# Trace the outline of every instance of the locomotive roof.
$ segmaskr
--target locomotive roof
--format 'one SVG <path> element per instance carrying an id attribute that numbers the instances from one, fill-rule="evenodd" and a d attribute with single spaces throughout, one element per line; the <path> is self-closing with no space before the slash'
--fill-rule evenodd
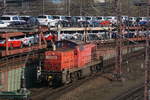
<path id="1" fill-rule="evenodd" d="M 83 42 L 84 41 L 73 41 L 67 40 L 63 40 L 61 41 L 57 41 L 56 44 L 56 51 L 63 51 L 61 52 L 65 51 L 63 52 L 75 49 L 77 46 L 81 46 L 87 43 Z"/>
<path id="2" fill-rule="evenodd" d="M 73 48 L 57 48 L 56 51 L 59 51 L 64 52 L 73 50 Z"/>

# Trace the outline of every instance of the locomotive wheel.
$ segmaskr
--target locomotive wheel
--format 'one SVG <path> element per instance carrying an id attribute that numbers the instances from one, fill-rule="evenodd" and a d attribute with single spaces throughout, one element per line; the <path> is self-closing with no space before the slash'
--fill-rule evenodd
<path id="1" fill-rule="evenodd" d="M 99 66 L 95 65 L 94 67 L 94 71 L 95 73 L 99 72 Z"/>
<path id="2" fill-rule="evenodd" d="M 76 81 L 78 78 L 77 72 L 73 72 L 75 73 L 70 73 L 70 77 L 71 81 L 72 82 Z"/>
<path id="3" fill-rule="evenodd" d="M 74 73 L 70 73 L 70 79 L 72 83 L 74 81 L 73 74 Z"/>
<path id="4" fill-rule="evenodd" d="M 93 74 L 93 67 L 91 65 L 90 68 L 91 74 Z"/>
<path id="5" fill-rule="evenodd" d="M 99 70 L 98 66 L 96 64 L 95 69 L 96 67 L 96 72 L 100 71 Z"/>
<path id="6" fill-rule="evenodd" d="M 75 74 L 74 75 L 75 81 L 79 79 L 78 75 L 78 71 L 77 71 L 73 73 Z"/>
<path id="7" fill-rule="evenodd" d="M 81 79 L 82 75 L 82 71 L 77 71 L 77 78 L 80 79 Z"/>
<path id="8" fill-rule="evenodd" d="M 96 68 L 97 72 L 101 71 L 101 69 L 99 65 L 96 65 Z"/>
<path id="9" fill-rule="evenodd" d="M 91 66 L 90 70 L 91 68 L 91 73 L 96 73 L 97 72 L 96 67 L 97 66 Z"/>
<path id="10" fill-rule="evenodd" d="M 71 78 L 69 73 L 67 73 L 66 78 L 66 84 L 70 83 L 71 82 Z"/>
<path id="11" fill-rule="evenodd" d="M 95 64 L 94 68 L 94 72 L 97 73 L 98 72 L 97 67 Z"/>

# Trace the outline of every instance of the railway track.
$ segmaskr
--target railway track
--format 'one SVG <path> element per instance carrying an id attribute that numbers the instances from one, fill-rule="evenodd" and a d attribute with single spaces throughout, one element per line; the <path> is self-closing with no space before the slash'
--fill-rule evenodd
<path id="1" fill-rule="evenodd" d="M 74 89 L 78 87 L 84 83 L 90 80 L 93 80 L 100 76 L 103 76 L 101 75 L 105 72 L 101 72 L 93 74 L 88 77 L 83 78 L 80 80 L 78 80 L 74 82 L 63 86 L 58 88 L 49 88 L 44 91 L 43 92 L 43 93 L 37 96 L 37 95 L 32 96 L 32 100 L 53 100 L 57 98 L 59 96 L 65 93 Z M 49 94 L 49 98 L 48 96 Z"/>
<path id="2" fill-rule="evenodd" d="M 144 88 L 143 84 L 140 84 L 140 85 L 134 88 L 130 89 L 129 90 L 114 98 L 111 100 L 142 100 L 144 96 Z"/>
<path id="3" fill-rule="evenodd" d="M 80 80 L 75 81 L 75 82 L 62 86 L 58 88 L 46 88 L 41 91 L 40 90 L 40 94 L 38 93 L 32 96 L 31 99 L 34 100 L 54 100 L 61 96 L 63 94 L 67 93 L 69 91 L 73 90 L 78 87 L 82 85 L 84 83 L 90 81 L 88 80 L 93 80 L 99 77 L 102 77 L 103 74 L 110 74 L 112 71 L 114 67 L 115 61 L 114 63 L 114 58 L 113 58 L 108 61 L 104 61 L 104 64 L 103 71 L 96 73 L 93 74 L 88 77 L 86 77 Z M 124 55 L 125 59 L 123 59 L 123 64 L 126 64 L 126 60 L 129 59 L 131 60 L 132 57 L 132 59 L 137 57 L 138 55 L 142 55 L 144 52 L 143 48 L 142 50 L 135 52 L 129 55 L 127 59 L 126 55 Z M 112 81 L 114 80 L 108 77 L 104 77 L 111 81 Z M 122 100 L 122 99 L 118 99 L 118 100 Z M 126 99 L 124 99 L 124 100 L 128 100 Z"/>

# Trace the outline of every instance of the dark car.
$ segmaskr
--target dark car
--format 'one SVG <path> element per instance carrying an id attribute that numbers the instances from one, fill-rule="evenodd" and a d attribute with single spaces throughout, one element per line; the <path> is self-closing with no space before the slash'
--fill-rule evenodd
<path id="1" fill-rule="evenodd" d="M 9 27 L 22 28 L 20 27 L 31 28 L 38 26 L 39 25 L 39 21 L 34 17 L 30 16 L 22 16 L 21 15 L 20 20 L 22 20 L 22 22 L 14 21 L 10 23 Z"/>
<path id="2" fill-rule="evenodd" d="M 100 22 L 99 22 L 97 18 L 92 16 L 86 16 L 85 19 L 86 17 L 86 21 L 88 21 L 91 27 L 98 27 Z"/>
<path id="3" fill-rule="evenodd" d="M 77 19 L 73 16 L 65 16 L 68 22 L 68 25 L 71 27 L 78 27 L 78 23 Z"/>
<path id="4" fill-rule="evenodd" d="M 149 26 L 149 22 L 147 21 L 140 21 L 138 24 L 141 26 Z"/>
<path id="5" fill-rule="evenodd" d="M 65 16 L 58 15 L 54 15 L 52 16 L 54 21 L 52 22 L 55 23 L 55 27 L 56 26 L 60 25 L 60 27 L 68 27 L 68 23 L 65 17 Z"/>
<path id="6" fill-rule="evenodd" d="M 74 19 L 75 17 L 78 23 L 78 26 L 81 27 L 86 27 L 90 26 L 90 24 L 86 19 L 84 16 L 74 16 Z"/>
<path id="7" fill-rule="evenodd" d="M 38 26 L 39 25 L 39 21 L 34 17 L 30 16 L 22 16 L 20 17 L 22 21 L 23 20 L 24 20 L 28 26 Z"/>
<path id="8" fill-rule="evenodd" d="M 125 39 L 126 38 L 133 38 L 135 35 L 135 33 L 130 32 L 126 34 L 124 34 Z"/>
<path id="9" fill-rule="evenodd" d="M 11 24 L 8 25 L 8 27 L 13 28 L 21 28 L 26 27 L 26 22 L 13 21 L 9 23 Z"/>

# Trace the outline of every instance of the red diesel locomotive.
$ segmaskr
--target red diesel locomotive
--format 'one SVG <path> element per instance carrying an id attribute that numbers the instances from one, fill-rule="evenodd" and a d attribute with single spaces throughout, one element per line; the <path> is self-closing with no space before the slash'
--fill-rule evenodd
<path id="1" fill-rule="evenodd" d="M 45 58 L 44 60 L 42 73 L 41 75 L 43 80 L 47 82 L 49 84 L 54 85 L 62 83 L 64 84 L 69 83 L 86 76 L 94 72 L 100 71 L 100 70 L 102 66 L 102 58 L 97 56 L 96 51 L 96 45 L 91 43 L 80 43 L 64 40 L 56 43 L 56 50 L 48 51 L 45 52 Z"/>

